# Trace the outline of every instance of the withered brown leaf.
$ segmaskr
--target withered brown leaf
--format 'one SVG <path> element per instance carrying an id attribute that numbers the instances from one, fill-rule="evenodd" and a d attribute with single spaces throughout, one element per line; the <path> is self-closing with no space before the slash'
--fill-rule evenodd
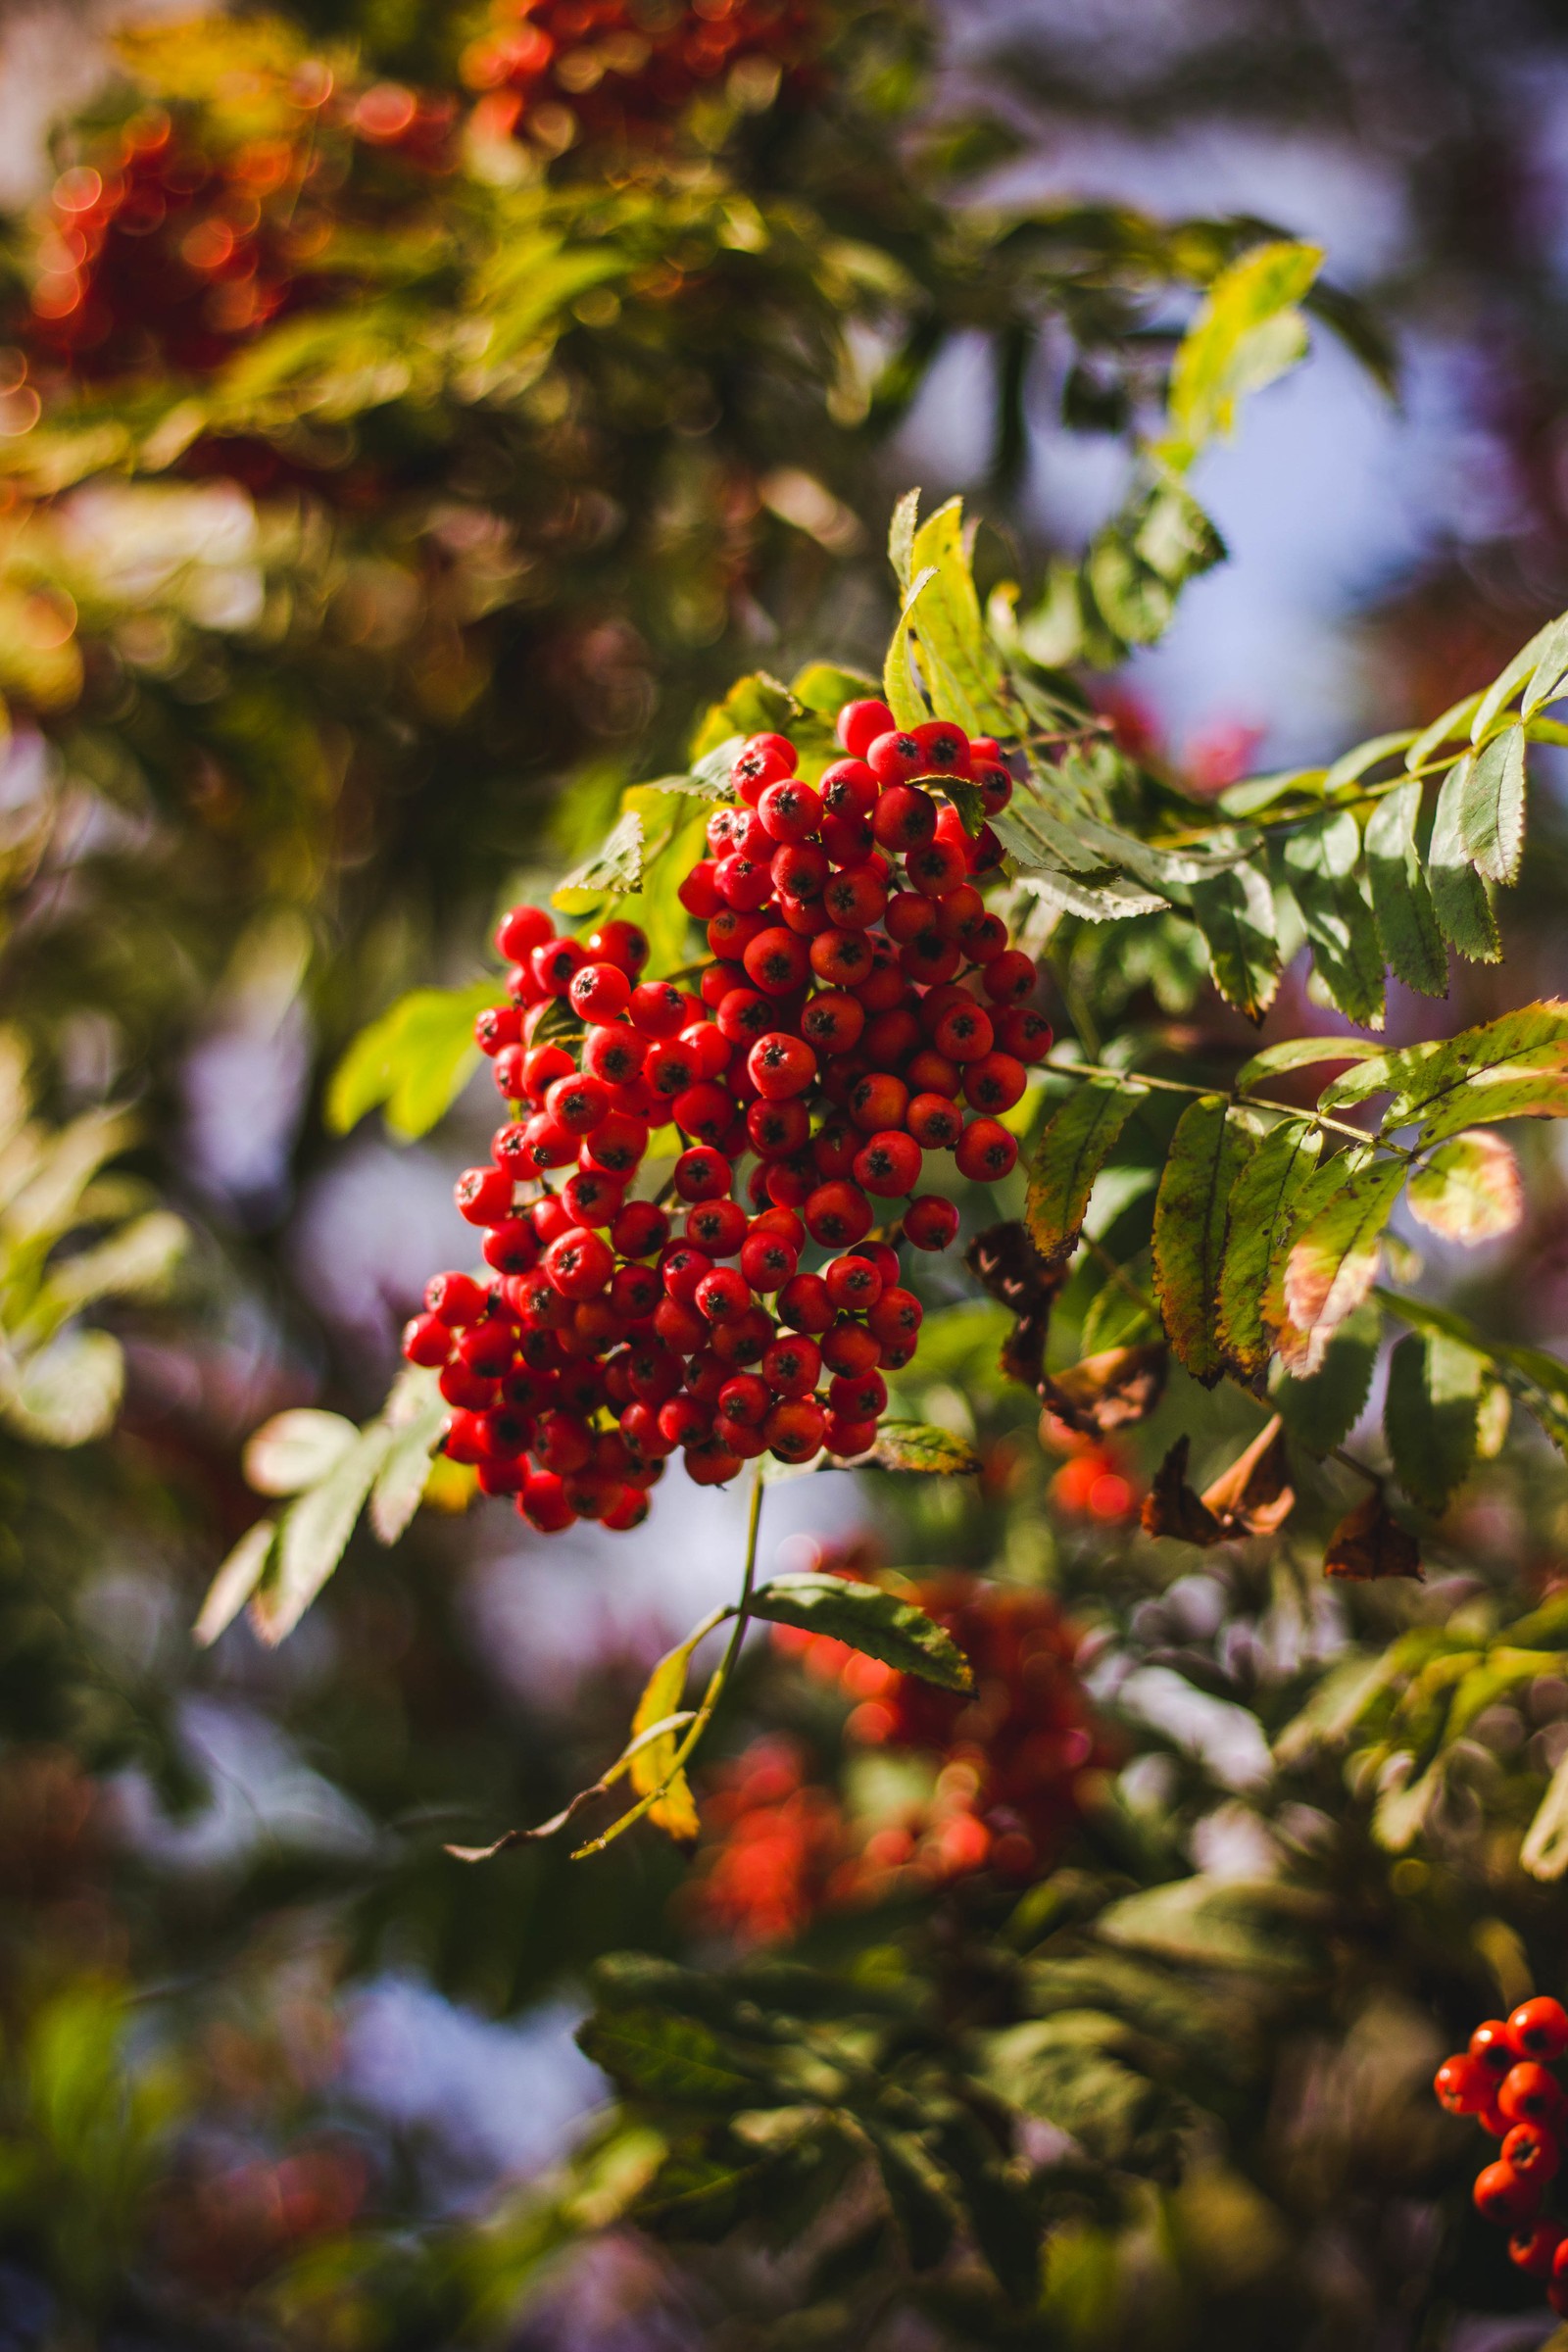
<path id="1" fill-rule="evenodd" d="M 1295 1504 L 1295 1494 L 1290 1482 L 1290 1461 L 1282 1419 L 1276 1414 L 1244 1451 L 1203 1493 L 1201 1500 L 1221 1524 L 1226 1534 L 1273 1535 L 1284 1522 Z"/>
<path id="2" fill-rule="evenodd" d="M 1141 1510 L 1142 1527 L 1151 1537 L 1174 1539 L 1206 1547 L 1223 1540 L 1223 1529 L 1214 1514 L 1186 1482 L 1191 1440 L 1185 1433 L 1173 1443 L 1160 1464 Z"/>
<path id="3" fill-rule="evenodd" d="M 1124 1346 L 1101 1351 L 1055 1373 L 1040 1376 L 1038 1390 L 1050 1410 L 1078 1434 L 1097 1436 L 1141 1422 L 1154 1409 L 1164 1389 L 1168 1352 L 1163 1341 L 1138 1346 Z"/>
<path id="4" fill-rule="evenodd" d="M 977 1234 L 965 1253 L 965 1262 L 987 1293 L 1018 1318 L 1002 1350 L 1001 1367 L 1006 1378 L 1033 1388 L 1041 1383 L 1052 1306 L 1068 1275 L 1066 1266 L 1049 1266 L 1037 1251 L 1021 1222 L 1009 1220 Z"/>
<path id="5" fill-rule="evenodd" d="M 1401 1578 L 1423 1579 L 1417 1541 L 1390 1512 L 1381 1488 L 1375 1488 L 1348 1513 L 1335 1530 L 1324 1554 L 1324 1571 L 1327 1576 L 1362 1581 Z"/>

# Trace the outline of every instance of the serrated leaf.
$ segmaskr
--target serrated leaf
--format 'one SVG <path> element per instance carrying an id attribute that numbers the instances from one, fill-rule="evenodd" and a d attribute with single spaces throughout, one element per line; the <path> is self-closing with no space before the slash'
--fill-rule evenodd
<path id="1" fill-rule="evenodd" d="M 1477 690 L 1461 698 L 1413 739 L 1405 756 L 1405 765 L 1410 771 L 1423 766 L 1444 744 L 1467 736 L 1471 720 L 1482 700 L 1481 690 Z"/>
<path id="2" fill-rule="evenodd" d="M 379 1420 L 362 1431 L 320 1483 L 296 1500 L 280 1523 L 276 1554 L 276 1574 L 253 1604 L 253 1621 L 262 1640 L 272 1647 L 291 1632 L 338 1565 L 375 1477 L 392 1444 L 393 1432 Z"/>
<path id="3" fill-rule="evenodd" d="M 1094 1078 L 1081 1084 L 1049 1120 L 1033 1154 L 1029 1172 L 1024 1222 L 1033 1247 L 1049 1266 L 1064 1261 L 1076 1248 L 1095 1180 L 1106 1161 L 1128 1118 L 1149 1091 L 1136 1083 Z"/>
<path id="4" fill-rule="evenodd" d="M 980 1469 L 980 1457 L 971 1444 L 955 1433 L 932 1424 L 894 1419 L 880 1424 L 870 1459 L 876 1466 L 893 1471 L 930 1475 L 963 1475 Z"/>
<path id="5" fill-rule="evenodd" d="M 1328 810 L 1287 838 L 1283 861 L 1313 951 L 1315 967 L 1338 1008 L 1362 1027 L 1382 1027 L 1385 1002 L 1383 956 L 1372 908 L 1359 881 L 1360 834 L 1354 817 L 1348 809 Z"/>
<path id="6" fill-rule="evenodd" d="M 266 1572 L 276 1536 L 275 1523 L 263 1519 L 247 1530 L 216 1572 L 192 1631 L 192 1638 L 200 1647 L 210 1646 L 226 1629 L 252 1595 Z"/>
<path id="7" fill-rule="evenodd" d="M 1238 1177 L 1256 1145 L 1256 1137 L 1226 1098 L 1214 1094 L 1194 1102 L 1183 1113 L 1174 1132 L 1153 1209 L 1152 1257 L 1156 1290 L 1169 1341 L 1188 1371 L 1205 1387 L 1214 1386 L 1225 1368 L 1216 1328 L 1217 1294 L 1224 1249 L 1227 1204 Z"/>
<path id="8" fill-rule="evenodd" d="M 1190 886 L 1190 906 L 1209 954 L 1212 976 L 1219 994 L 1250 1020 L 1260 1021 L 1276 996 L 1281 972 L 1274 897 L 1266 873 L 1254 862 L 1247 861 Z"/>
<path id="9" fill-rule="evenodd" d="M 634 2007 L 598 2012 L 583 2024 L 576 2036 L 580 2048 L 625 2091 L 634 2096 L 727 2112 L 764 2104 L 760 2081 L 718 2036 L 695 2020 L 656 2009 Z"/>
<path id="10" fill-rule="evenodd" d="M 639 1797 L 669 1784 L 647 1817 L 681 1845 L 696 1841 L 700 1827 L 696 1804 L 684 1771 L 673 1772 L 679 1735 L 672 1731 L 637 1749 L 628 1765 L 631 1784 Z M 658 1660 L 641 1695 L 630 1726 L 632 1740 L 680 1711 L 692 1651 L 710 1628 L 705 1627 Z"/>
<path id="11" fill-rule="evenodd" d="M 1407 1203 L 1417 1222 L 1444 1238 L 1472 1247 L 1515 1231 L 1524 1214 L 1524 1194 L 1515 1153 L 1505 1140 L 1487 1130 L 1465 1130 L 1442 1144 L 1408 1181 Z"/>
<path id="12" fill-rule="evenodd" d="M 817 1571 L 804 1571 L 774 1578 L 754 1596 L 752 1614 L 763 1619 L 826 1635 L 902 1671 L 953 1690 L 968 1691 L 974 1684 L 967 1660 L 946 1630 L 920 1608 L 878 1587 Z"/>
<path id="13" fill-rule="evenodd" d="M 927 721 L 931 716 L 914 661 L 912 640 L 916 605 L 936 576 L 935 566 L 927 566 L 911 579 L 888 647 L 883 675 L 883 696 L 900 728 L 907 729 Z"/>
<path id="14" fill-rule="evenodd" d="M 490 977 L 457 990 L 417 990 L 405 997 L 360 1033 L 336 1066 L 326 1090 L 325 1123 L 334 1133 L 347 1133 L 368 1110 L 385 1103 L 387 1126 L 404 1141 L 414 1141 L 435 1125 L 461 1092 L 480 1057 L 472 1034 L 477 1013 L 505 999 L 500 977 Z"/>
<path id="15" fill-rule="evenodd" d="M 1391 1353 L 1384 1412 L 1384 1429 L 1396 1477 L 1409 1497 L 1422 1508 L 1440 1514 L 1467 1475 L 1476 1456 L 1480 1406 L 1486 1372 L 1485 1358 L 1446 1336 L 1409 1333 L 1399 1340 Z"/>
<path id="16" fill-rule="evenodd" d="M 710 708 L 700 724 L 692 744 L 691 756 L 695 768 L 715 755 L 733 738 L 746 738 L 762 731 L 789 734 L 800 710 L 789 689 L 766 672 L 749 673 L 734 684 L 722 702 Z"/>
<path id="17" fill-rule="evenodd" d="M 1421 1142 L 1432 1144 L 1475 1126 L 1514 1117 L 1556 1117 L 1568 1115 L 1568 1003 L 1546 999 L 1443 1040 L 1380 1054 L 1335 1081 L 1321 1097 L 1325 1107 L 1360 1102 L 1387 1091 L 1393 1099 L 1382 1122 L 1386 1132 L 1419 1122 Z"/>
<path id="18" fill-rule="evenodd" d="M 1401 1160 L 1374 1160 L 1348 1175 L 1325 1206 L 1318 1210 L 1293 1243 L 1284 1272 L 1284 1302 L 1293 1330 L 1282 1338 L 1279 1352 L 1287 1370 L 1307 1377 L 1319 1369 L 1330 1338 L 1366 1295 L 1376 1277 L 1381 1251 L 1382 1236 L 1402 1189 L 1406 1168 Z"/>
<path id="19" fill-rule="evenodd" d="M 790 682 L 790 692 L 803 707 L 830 720 L 836 719 L 838 711 L 846 702 L 878 698 L 880 691 L 879 681 L 870 674 L 823 662 L 814 662 L 804 666 Z"/>
<path id="20" fill-rule="evenodd" d="M 1473 755 L 1468 753 L 1449 769 L 1438 794 L 1427 859 L 1427 878 L 1436 919 L 1445 937 L 1462 955 L 1473 961 L 1494 962 L 1500 959 L 1501 949 L 1487 885 L 1474 868 L 1462 835 L 1461 810 Z"/>
<path id="21" fill-rule="evenodd" d="M 1548 624 L 1516 654 L 1479 699 L 1471 725 L 1471 742 L 1479 745 L 1535 667 L 1539 653 L 1544 649 L 1553 624 Z"/>
<path id="22" fill-rule="evenodd" d="M 1478 1332 L 1468 1319 L 1447 1308 L 1384 1291 L 1378 1294 L 1384 1305 L 1416 1330 L 1443 1335 L 1478 1351 L 1514 1398 L 1526 1407 L 1560 1450 L 1568 1455 L 1568 1367 L 1542 1349 L 1491 1340 Z"/>
<path id="23" fill-rule="evenodd" d="M 937 715 L 954 720 L 971 734 L 1006 735 L 1016 731 L 1016 717 L 1002 689 L 1002 672 L 986 637 L 963 527 L 961 499 L 945 501 L 916 530 L 911 553 L 916 573 L 930 565 L 936 574 L 922 596 L 914 627 L 920 662 Z"/>
<path id="24" fill-rule="evenodd" d="M 1278 240 L 1251 248 L 1218 273 L 1178 350 L 1172 369 L 1169 402 L 1172 435 L 1159 451 L 1167 464 L 1184 468 L 1207 440 L 1233 432 L 1239 401 L 1276 379 L 1302 357 L 1307 346 L 1305 323 L 1296 308 L 1322 267 L 1323 251 L 1314 245 Z"/>
<path id="25" fill-rule="evenodd" d="M 409 1366 L 384 1410 L 394 1437 L 369 1493 L 368 1515 L 373 1535 L 384 1545 L 394 1544 L 412 1521 L 429 1485 L 435 1452 L 449 1412 L 432 1374 Z"/>
<path id="26" fill-rule="evenodd" d="M 1293 1439 L 1321 1459 L 1342 1444 L 1367 1405 L 1383 1328 L 1379 1309 L 1364 1299 L 1328 1340 L 1318 1371 L 1304 1378 L 1283 1372 L 1271 1389 L 1271 1397 Z"/>
<path id="27" fill-rule="evenodd" d="M 1120 875 L 1105 875 L 1090 882 L 1079 875 L 1033 864 L 1019 875 L 1019 887 L 1032 897 L 1061 913 L 1094 923 L 1121 920 L 1163 909 L 1168 901 Z M 1013 846 L 1000 832 L 1005 816 L 992 823 L 1011 855 Z"/>
<path id="28" fill-rule="evenodd" d="M 1388 966 L 1404 984 L 1433 997 L 1447 994 L 1447 955 L 1414 836 L 1422 802 L 1421 780 L 1413 778 L 1381 800 L 1367 820 L 1365 832 L 1366 867 L 1379 942 Z"/>
<path id="29" fill-rule="evenodd" d="M 1345 1037 L 1305 1037 L 1283 1041 L 1252 1055 L 1236 1074 L 1234 1085 L 1236 1093 L 1249 1093 L 1263 1079 L 1288 1073 L 1302 1067 L 1333 1062 L 1351 1062 L 1376 1055 L 1381 1049 L 1370 1041 Z"/>
<path id="30" fill-rule="evenodd" d="M 1415 730 L 1407 729 L 1383 734 L 1357 745 L 1335 760 L 1326 771 L 1323 783 L 1324 797 L 1335 798 L 1376 766 L 1396 754 L 1404 752 L 1413 740 Z"/>
<path id="31" fill-rule="evenodd" d="M 290 1496 L 320 1481 L 360 1436 L 358 1426 L 343 1416 L 311 1408 L 292 1408 L 273 1416 L 251 1436 L 242 1454 L 242 1469 L 247 1482 L 256 1493 L 273 1496 Z"/>
<path id="32" fill-rule="evenodd" d="M 1487 742 L 1472 758 L 1460 794 L 1458 819 L 1460 840 L 1479 872 L 1495 883 L 1511 884 L 1516 880 L 1524 842 L 1526 806 L 1526 753 L 1523 727 L 1514 725 Z"/>
<path id="33" fill-rule="evenodd" d="M 896 504 L 890 524 L 888 555 L 901 594 L 907 596 L 915 571 L 913 551 L 920 494 L 918 487 L 905 492 Z"/>
<path id="34" fill-rule="evenodd" d="M 1265 1290 L 1272 1265 L 1324 1147 L 1322 1132 L 1301 1119 L 1285 1119 L 1267 1135 L 1237 1178 L 1225 1215 L 1225 1256 L 1222 1260 L 1215 1318 L 1222 1353 L 1246 1381 L 1257 1381 L 1274 1349 L 1274 1337 L 1265 1318 Z"/>
<path id="35" fill-rule="evenodd" d="M 602 846 L 564 878 L 551 895 L 551 905 L 570 916 L 580 916 L 601 907 L 607 900 L 632 895 L 643 885 L 646 837 L 643 816 L 634 808 L 625 808 Z"/>
<path id="36" fill-rule="evenodd" d="M 1558 698 L 1568 677 L 1568 614 L 1563 614 L 1548 624 L 1531 643 L 1536 655 L 1535 665 L 1521 702 L 1522 716 L 1529 718 L 1539 709 Z"/>
<path id="37" fill-rule="evenodd" d="M 668 793 L 683 794 L 715 803 L 731 799 L 730 771 L 747 739 L 738 732 L 723 737 L 684 771 L 660 777 L 641 789 L 647 793 Z"/>

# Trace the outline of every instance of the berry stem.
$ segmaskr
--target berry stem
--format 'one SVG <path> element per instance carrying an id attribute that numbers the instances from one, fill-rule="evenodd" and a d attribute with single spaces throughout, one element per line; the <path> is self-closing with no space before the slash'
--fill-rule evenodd
<path id="1" fill-rule="evenodd" d="M 603 1850 L 654 1807 L 666 1794 L 705 1733 L 733 1671 L 746 1631 L 756 1580 L 761 1505 L 764 1486 L 760 1457 L 754 1470 L 748 1521 L 747 1544 L 740 1595 L 732 1606 L 733 1622 L 725 1651 L 710 1678 L 703 1699 L 673 1756 L 666 1777 L 598 1837 L 572 1851 L 572 1860 L 584 1859 Z M 713 1619 L 715 1624 L 732 1611 L 728 1608 Z"/>

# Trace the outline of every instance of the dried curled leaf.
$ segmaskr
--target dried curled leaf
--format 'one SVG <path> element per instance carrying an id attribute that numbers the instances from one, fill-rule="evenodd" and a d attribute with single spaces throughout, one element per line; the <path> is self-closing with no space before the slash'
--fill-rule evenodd
<path id="1" fill-rule="evenodd" d="M 1012 1221 L 993 1226 L 976 1236 L 965 1252 L 965 1263 L 988 1294 L 1018 1319 L 1003 1348 L 1000 1366 L 1005 1378 L 1035 1388 L 1041 1382 L 1052 1307 L 1068 1275 L 1065 1262 L 1050 1264 L 1040 1255 L 1022 1222 Z"/>
<path id="2" fill-rule="evenodd" d="M 1287 1444 L 1281 1418 L 1275 1415 L 1236 1460 L 1199 1496 L 1186 1482 L 1190 1441 L 1185 1435 L 1176 1441 L 1160 1465 L 1141 1515 L 1145 1531 L 1152 1537 L 1178 1539 L 1203 1547 L 1248 1536 L 1268 1536 L 1276 1533 L 1295 1505 Z"/>
<path id="3" fill-rule="evenodd" d="M 1157 1404 L 1164 1389 L 1168 1357 L 1167 1347 L 1161 1342 L 1112 1348 L 1092 1355 L 1057 1373 L 1040 1376 L 1038 1391 L 1052 1412 L 1076 1433 L 1100 1436 L 1145 1420 Z"/>
<path id="4" fill-rule="evenodd" d="M 1374 1489 L 1344 1518 L 1333 1533 L 1324 1556 L 1325 1575 L 1356 1581 L 1380 1581 L 1393 1578 L 1423 1578 L 1417 1542 L 1390 1512 L 1381 1488 Z"/>

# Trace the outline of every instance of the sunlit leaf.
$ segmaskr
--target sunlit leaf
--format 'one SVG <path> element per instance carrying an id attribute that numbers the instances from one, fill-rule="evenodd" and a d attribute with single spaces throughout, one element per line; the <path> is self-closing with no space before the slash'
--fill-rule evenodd
<path id="1" fill-rule="evenodd" d="M 1501 949 L 1487 886 L 1475 869 L 1463 838 L 1461 810 L 1474 754 L 1466 754 L 1449 770 L 1438 794 L 1426 868 L 1433 907 L 1443 935 L 1462 955 L 1473 961 L 1494 962 L 1500 959 Z"/>
<path id="2" fill-rule="evenodd" d="M 1524 1192 L 1515 1153 L 1504 1139 L 1484 1129 L 1462 1131 L 1441 1145 L 1409 1180 L 1406 1198 L 1411 1214 L 1425 1227 L 1445 1239 L 1472 1246 L 1501 1237 L 1516 1229 L 1524 1214 Z"/>
<path id="3" fill-rule="evenodd" d="M 804 1571 L 775 1577 L 755 1595 L 751 1613 L 763 1619 L 830 1637 L 898 1669 L 950 1690 L 966 1690 L 973 1687 L 969 1664 L 945 1629 L 920 1608 L 876 1586 L 817 1571 Z"/>
<path id="4" fill-rule="evenodd" d="M 1222 1096 L 1206 1096 L 1191 1103 L 1180 1118 L 1171 1143 L 1155 1201 L 1152 1244 L 1154 1277 L 1166 1332 L 1178 1356 L 1192 1376 L 1211 1388 L 1223 1373 L 1223 1358 L 1216 1325 L 1218 1289 L 1225 1240 L 1227 1207 L 1233 1187 L 1257 1142 L 1244 1115 Z"/>
<path id="5" fill-rule="evenodd" d="M 1149 1091 L 1135 1082 L 1096 1078 L 1080 1084 L 1047 1122 L 1030 1162 L 1024 1221 L 1035 1249 L 1048 1265 L 1066 1259 L 1076 1247 L 1094 1183 L 1130 1115 Z"/>
<path id="6" fill-rule="evenodd" d="M 1516 725 L 1492 738 L 1471 758 L 1460 793 L 1458 822 L 1460 840 L 1480 874 L 1494 882 L 1510 884 L 1516 880 L 1524 844 L 1526 802 L 1526 758 L 1524 730 Z"/>
<path id="7" fill-rule="evenodd" d="M 1226 1360 L 1247 1382 L 1258 1381 L 1274 1347 L 1274 1335 L 1264 1316 L 1268 1271 L 1289 1231 L 1305 1183 L 1316 1168 L 1322 1149 L 1322 1131 L 1304 1121 L 1285 1120 L 1275 1127 L 1242 1168 L 1227 1204 L 1224 1250 L 1216 1295 L 1216 1333 Z"/>
<path id="8" fill-rule="evenodd" d="M 291 1408 L 272 1417 L 251 1436 L 241 1459 L 246 1481 L 256 1493 L 276 1496 L 292 1495 L 320 1481 L 359 1437 L 358 1425 L 343 1416 L 311 1408 Z"/>
<path id="9" fill-rule="evenodd" d="M 1401 1160 L 1375 1160 L 1348 1176 L 1328 1203 L 1317 1211 L 1292 1245 L 1284 1275 L 1284 1303 L 1294 1331 L 1281 1339 L 1280 1353 L 1289 1370 L 1307 1377 L 1319 1368 L 1330 1338 L 1369 1291 L 1378 1271 L 1384 1231 L 1403 1186 L 1405 1170 Z"/>
<path id="10" fill-rule="evenodd" d="M 1399 1340 L 1391 1354 L 1384 1410 L 1384 1428 L 1396 1476 L 1406 1494 L 1421 1507 L 1440 1514 L 1468 1473 L 1477 1452 L 1479 1411 L 1486 1370 L 1485 1358 L 1446 1336 L 1409 1334 Z"/>
<path id="11" fill-rule="evenodd" d="M 1422 802 L 1422 782 L 1414 778 L 1382 799 L 1367 820 L 1364 839 L 1367 873 L 1379 942 L 1388 966 L 1402 983 L 1430 996 L 1444 996 L 1447 986 L 1447 955 L 1414 835 Z"/>

